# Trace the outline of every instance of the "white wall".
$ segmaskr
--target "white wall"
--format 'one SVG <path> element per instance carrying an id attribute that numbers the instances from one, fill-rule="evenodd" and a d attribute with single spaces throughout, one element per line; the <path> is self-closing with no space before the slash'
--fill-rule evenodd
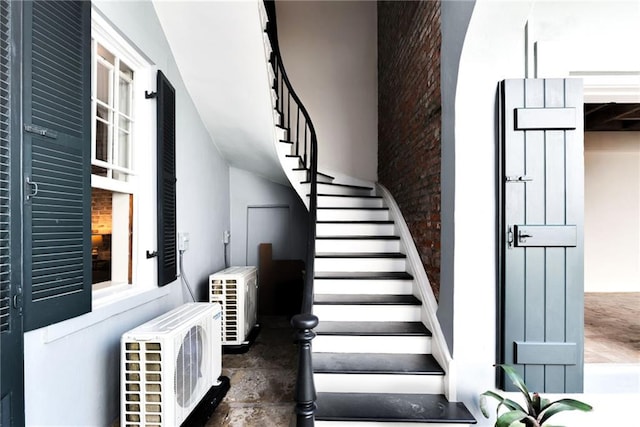
<path id="1" fill-rule="evenodd" d="M 154 1 L 154 5 L 179 67 L 181 74 L 205 125 L 229 164 L 255 173 L 276 182 L 287 183 L 287 179 L 280 165 L 273 142 L 274 124 L 269 77 L 259 12 L 260 0 L 246 1 L 199 1 L 195 2 L 171 1 Z"/>
<path id="2" fill-rule="evenodd" d="M 441 256 L 440 288 L 437 315 L 450 352 L 453 353 L 454 286 L 455 280 L 454 274 L 455 194 L 455 123 L 456 117 L 455 104 L 460 57 L 467 29 L 475 4 L 475 0 L 468 1 L 446 1 L 441 3 L 441 69 L 440 73 L 442 108 L 441 139 Z"/>
<path id="3" fill-rule="evenodd" d="M 91 312 L 83 316 L 25 334 L 25 370 L 26 424 L 36 426 L 109 426 L 119 414 L 119 339 L 123 332 L 188 300 L 188 295 L 178 281 L 160 289 L 155 287 L 155 259 L 146 260 L 144 252 L 155 248 L 154 238 L 156 225 L 155 214 L 147 212 L 140 219 L 138 257 L 143 274 L 138 277 L 138 284 L 150 288 L 146 292 L 115 302 L 104 301 Z M 118 29 L 160 69 L 165 73 L 176 89 L 176 133 L 177 209 L 178 230 L 190 232 L 190 249 L 185 255 L 185 269 L 192 286 L 197 286 L 202 294 L 209 273 L 220 269 L 224 265 L 221 245 L 212 243 L 220 240 L 224 229 L 229 229 L 229 170 L 210 138 L 186 90 L 151 2 L 113 2 L 105 1 L 93 3 Z M 152 176 L 139 197 L 153 202 L 155 195 L 155 180 Z M 155 155 L 144 160 L 153 164 Z M 155 86 L 146 89 L 155 90 Z"/>
<path id="4" fill-rule="evenodd" d="M 490 425 L 479 412 L 477 403 L 479 393 L 494 386 L 494 370 L 492 366 L 496 359 L 496 188 L 496 98 L 498 82 L 506 78 L 524 78 L 526 67 L 524 28 L 528 18 L 535 15 L 537 40 L 555 40 L 560 29 L 564 30 L 563 39 L 582 45 L 584 39 L 594 39 L 593 27 L 587 24 L 597 17 L 599 43 L 624 50 L 625 54 L 599 66 L 608 70 L 627 69 L 635 63 L 637 55 L 629 55 L 637 48 L 624 44 L 635 44 L 637 24 L 640 20 L 637 2 L 563 2 L 551 13 L 544 13 L 545 2 L 519 1 L 477 1 L 467 33 L 460 61 L 455 106 L 455 158 L 454 275 L 453 304 L 455 308 L 453 323 L 454 348 L 452 353 L 458 369 L 458 398 L 468 405 L 482 425 Z M 584 63 L 578 55 L 579 50 L 566 50 L 564 56 L 557 58 L 565 70 L 572 70 L 574 62 L 582 68 Z M 597 57 L 602 51 L 594 50 L 589 53 Z M 590 417 L 602 419 L 603 414 L 599 413 Z"/>
<path id="5" fill-rule="evenodd" d="M 585 137 L 585 292 L 640 292 L 640 132 L 586 132 Z"/>
<path id="6" fill-rule="evenodd" d="M 585 96 L 599 96 L 599 102 L 621 101 L 636 102 L 640 99 L 640 55 L 628 53 L 637 48 L 637 41 L 640 37 L 640 27 L 637 23 L 640 15 L 640 1 L 593 1 L 589 2 L 555 1 L 539 1 L 532 4 L 529 20 L 529 48 L 532 52 L 530 64 L 534 74 L 530 73 L 528 77 L 562 77 L 572 75 L 582 77 L 585 82 Z M 633 97 L 626 96 L 621 90 L 633 92 Z"/>
<path id="7" fill-rule="evenodd" d="M 279 42 L 286 70 L 293 86 L 309 112 L 318 136 L 320 170 L 326 172 L 336 171 L 357 178 L 369 181 L 377 181 L 377 20 L 376 3 L 372 1 L 351 2 L 311 1 L 298 2 L 278 1 L 276 5 Z"/>
<path id="8" fill-rule="evenodd" d="M 255 241 L 255 236 L 249 236 L 249 209 L 267 209 L 272 208 L 279 211 L 287 210 L 289 216 L 287 233 L 274 241 L 273 256 L 277 259 L 297 259 L 306 260 L 307 211 L 295 191 L 290 187 L 277 184 L 243 170 L 231 167 L 230 172 L 231 224 L 230 265 L 247 265 L 248 260 L 254 259 L 258 247 L 247 247 L 248 242 Z M 273 223 L 264 223 L 263 228 L 272 229 L 280 225 L 276 217 L 272 217 Z"/>

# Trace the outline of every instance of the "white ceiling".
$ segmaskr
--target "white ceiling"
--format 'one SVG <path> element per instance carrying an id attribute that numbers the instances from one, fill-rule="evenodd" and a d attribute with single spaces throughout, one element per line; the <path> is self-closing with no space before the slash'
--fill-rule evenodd
<path id="1" fill-rule="evenodd" d="M 289 184 L 279 162 L 274 145 L 274 122 L 271 105 L 268 73 L 263 44 L 263 33 L 259 16 L 257 1 L 155 1 L 154 6 L 186 86 L 215 144 L 230 165 L 247 170 L 276 182 Z"/>

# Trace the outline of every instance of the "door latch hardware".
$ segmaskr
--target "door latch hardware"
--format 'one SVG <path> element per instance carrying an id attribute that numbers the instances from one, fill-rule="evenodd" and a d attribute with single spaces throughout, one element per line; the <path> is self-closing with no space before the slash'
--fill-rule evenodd
<path id="1" fill-rule="evenodd" d="M 38 194 L 38 190 L 39 188 L 37 183 L 32 181 L 31 181 L 30 177 L 26 177 L 25 180 L 26 184 L 29 188 L 26 189 L 26 200 L 29 200 L 34 197 Z"/>
<path id="2" fill-rule="evenodd" d="M 22 289 L 18 288 L 15 293 L 12 300 L 12 304 L 14 309 L 18 310 L 19 313 L 22 313 Z"/>
<path id="3" fill-rule="evenodd" d="M 24 125 L 24 131 L 30 133 L 44 137 L 55 139 L 57 139 L 58 134 L 57 133 L 57 132 L 50 129 L 45 128 L 41 126 L 33 125 Z"/>
<path id="4" fill-rule="evenodd" d="M 506 182 L 514 182 L 516 183 L 521 182 L 528 182 L 533 180 L 534 179 L 530 177 L 525 175 L 519 176 L 521 175 L 518 175 L 514 176 L 505 176 Z"/>
<path id="5" fill-rule="evenodd" d="M 521 231 L 523 230 L 518 230 L 518 241 L 522 243 L 526 242 L 526 239 L 532 237 L 534 236 L 523 232 Z"/>
<path id="6" fill-rule="evenodd" d="M 509 248 L 513 247 L 513 228 L 511 227 L 509 227 L 507 235 L 507 239 L 508 245 Z"/>

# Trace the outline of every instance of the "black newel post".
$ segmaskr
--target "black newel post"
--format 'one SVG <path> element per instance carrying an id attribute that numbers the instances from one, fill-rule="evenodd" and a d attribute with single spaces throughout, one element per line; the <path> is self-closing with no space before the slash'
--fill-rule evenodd
<path id="1" fill-rule="evenodd" d="M 295 409 L 296 415 L 296 427 L 314 427 L 314 415 L 316 407 L 316 393 L 314 384 L 311 357 L 311 342 L 316 334 L 311 330 L 318 325 L 318 319 L 315 315 L 308 313 L 302 313 L 294 316 L 291 321 L 291 325 L 296 329 L 294 342 L 299 346 L 297 383 L 295 394 L 296 405 Z"/>

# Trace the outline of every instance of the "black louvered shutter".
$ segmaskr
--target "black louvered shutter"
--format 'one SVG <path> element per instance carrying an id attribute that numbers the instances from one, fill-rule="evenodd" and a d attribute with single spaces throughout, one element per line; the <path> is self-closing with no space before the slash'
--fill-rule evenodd
<path id="1" fill-rule="evenodd" d="M 20 72 L 20 39 L 19 35 L 21 3 L 6 0 L 0 0 L 0 380 L 0 426 L 24 426 L 24 363 L 21 294 L 21 210 L 20 187 L 21 183 L 20 142 L 19 104 Z"/>
<path id="2" fill-rule="evenodd" d="M 158 244 L 158 285 L 163 286 L 176 280 L 177 272 L 176 201 L 175 143 L 175 89 L 160 70 L 157 76 L 157 176 L 158 222 L 157 226 Z"/>
<path id="3" fill-rule="evenodd" d="M 10 88 L 11 79 L 10 20 L 10 2 L 2 0 L 0 4 L 0 334 L 11 330 L 10 308 L 11 304 L 11 276 L 12 272 L 11 253 L 12 222 L 10 213 L 12 200 L 11 193 L 11 179 L 12 175 L 11 160 L 11 103 Z"/>
<path id="4" fill-rule="evenodd" d="M 24 142 L 25 206 L 24 210 L 25 330 L 31 330 L 77 316 L 91 310 L 91 212 L 90 163 L 91 141 L 90 92 L 91 72 L 90 53 L 90 2 L 76 1 L 38 1 L 24 3 Z"/>

